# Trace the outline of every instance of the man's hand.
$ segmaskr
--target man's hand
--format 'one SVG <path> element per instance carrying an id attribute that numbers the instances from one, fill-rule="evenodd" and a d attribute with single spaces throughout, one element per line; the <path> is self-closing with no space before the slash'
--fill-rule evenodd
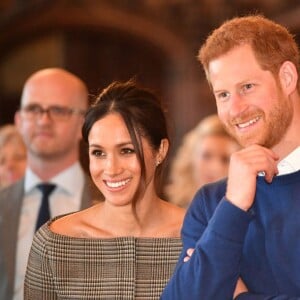
<path id="1" fill-rule="evenodd" d="M 231 155 L 228 177 L 226 197 L 231 203 L 246 211 L 252 206 L 256 190 L 256 178 L 259 172 L 264 172 L 265 180 L 270 183 L 275 175 L 278 174 L 277 161 L 279 158 L 273 151 L 264 147 L 257 145 L 253 145 L 236 152 Z"/>
<path id="2" fill-rule="evenodd" d="M 184 259 L 184 262 L 187 262 L 191 257 L 194 251 L 194 248 L 189 248 L 188 250 L 187 248 L 187 253 L 186 251 L 187 255 Z"/>

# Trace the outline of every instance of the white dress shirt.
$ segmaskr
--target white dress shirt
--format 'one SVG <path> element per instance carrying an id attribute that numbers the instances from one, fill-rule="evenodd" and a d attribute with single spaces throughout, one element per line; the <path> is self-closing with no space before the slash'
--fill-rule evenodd
<path id="1" fill-rule="evenodd" d="M 278 168 L 279 174 L 277 175 L 283 175 L 295 172 L 299 170 L 300 170 L 300 147 L 298 147 L 294 150 L 287 156 L 279 162 L 277 166 Z"/>
<path id="2" fill-rule="evenodd" d="M 28 168 L 26 169 L 24 186 L 25 194 L 22 205 L 21 212 L 18 234 L 16 257 L 15 284 L 13 300 L 23 300 L 23 286 L 26 270 L 27 262 L 32 242 L 33 237 L 35 233 L 35 228 L 42 195 L 40 190 L 36 186 L 43 181 Z M 79 210 L 81 206 L 81 202 L 84 185 L 84 173 L 79 163 L 78 162 L 51 179 L 48 183 L 55 183 L 56 187 L 49 197 L 49 205 L 51 217 Z"/>
<path id="3" fill-rule="evenodd" d="M 278 172 L 277 176 L 289 174 L 297 171 L 300 170 L 300 146 L 299 146 L 289 154 L 285 158 L 278 162 L 277 167 L 278 168 Z M 260 171 L 259 173 L 258 171 L 258 176 L 265 176 L 265 172 L 264 171 Z"/>

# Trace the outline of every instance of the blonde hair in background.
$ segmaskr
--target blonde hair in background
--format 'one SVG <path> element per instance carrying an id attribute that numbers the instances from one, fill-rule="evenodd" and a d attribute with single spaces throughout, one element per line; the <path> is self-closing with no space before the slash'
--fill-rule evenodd
<path id="1" fill-rule="evenodd" d="M 5 159 L 5 154 L 3 154 L 3 148 L 8 144 L 12 144 L 15 148 L 16 146 L 16 151 L 19 153 L 17 154 L 22 156 L 17 156 L 21 159 L 24 155 L 24 162 L 26 159 L 26 146 L 24 142 L 22 137 L 16 127 L 12 124 L 7 124 L 0 127 L 0 165 L 2 165 L 2 160 Z M 9 182 L 1 182 L 1 179 L 0 182 L 0 187 L 2 187 L 6 186 Z M 24 173 L 25 171 L 25 166 L 24 168 Z"/>
<path id="2" fill-rule="evenodd" d="M 217 114 L 207 116 L 203 119 L 191 130 L 184 135 L 181 143 L 172 161 L 169 176 L 169 184 L 166 185 L 165 190 L 166 195 L 169 201 L 182 207 L 186 207 L 188 206 L 199 187 L 196 183 L 193 176 L 193 168 L 192 155 L 197 143 L 201 142 L 202 139 L 207 136 L 224 136 L 235 142 L 235 141 L 227 132 L 223 126 Z"/>
<path id="3" fill-rule="evenodd" d="M 8 125 L 2 125 L 4 126 L 0 127 L 0 148 L 2 147 L 11 140 L 19 140 L 20 138 L 21 142 L 23 142 L 22 138 L 15 126 L 11 124 L 6 124 Z"/>

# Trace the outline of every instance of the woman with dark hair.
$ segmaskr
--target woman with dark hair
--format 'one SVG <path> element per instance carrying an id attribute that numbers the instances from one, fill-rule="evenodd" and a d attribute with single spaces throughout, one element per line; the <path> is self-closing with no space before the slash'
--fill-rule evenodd
<path id="1" fill-rule="evenodd" d="M 87 113 L 82 130 L 84 140 L 88 142 L 91 178 L 104 196 L 105 200 L 85 210 L 53 219 L 39 229 L 35 237 L 28 262 L 25 284 L 25 299 L 158 299 L 172 273 L 181 249 L 180 230 L 184 215 L 184 210 L 160 198 L 159 181 L 162 169 L 168 153 L 169 142 L 165 117 L 159 101 L 153 93 L 130 81 L 125 83 L 115 82 L 104 89 Z"/>

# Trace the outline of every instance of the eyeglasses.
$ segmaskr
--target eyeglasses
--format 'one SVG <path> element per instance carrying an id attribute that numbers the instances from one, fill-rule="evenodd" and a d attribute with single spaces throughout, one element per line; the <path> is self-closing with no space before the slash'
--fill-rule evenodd
<path id="1" fill-rule="evenodd" d="M 39 105 L 37 104 L 30 104 L 26 106 L 21 108 L 20 110 L 23 114 L 24 117 L 28 119 L 36 119 L 40 117 L 45 113 L 46 113 L 51 120 L 56 121 L 64 121 L 68 120 L 71 116 L 76 114 L 80 115 L 84 115 L 85 111 L 80 109 L 72 108 L 61 106 L 49 106 L 49 107 L 45 109 Z"/>

